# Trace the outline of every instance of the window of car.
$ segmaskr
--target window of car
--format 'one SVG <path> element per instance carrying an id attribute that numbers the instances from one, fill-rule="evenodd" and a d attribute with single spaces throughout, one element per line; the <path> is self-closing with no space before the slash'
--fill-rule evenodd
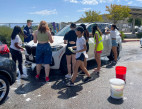
<path id="1" fill-rule="evenodd" d="M 89 33 L 92 33 L 92 27 L 96 24 L 92 24 L 88 26 L 87 29 Z"/>
<path id="2" fill-rule="evenodd" d="M 71 30 L 69 25 L 67 26 L 66 26 L 57 33 L 56 32 L 56 36 L 65 36 L 65 34 Z"/>

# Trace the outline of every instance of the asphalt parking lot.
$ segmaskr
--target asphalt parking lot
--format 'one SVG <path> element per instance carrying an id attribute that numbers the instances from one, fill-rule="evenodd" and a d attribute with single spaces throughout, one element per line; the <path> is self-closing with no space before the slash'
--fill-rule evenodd
<path id="1" fill-rule="evenodd" d="M 108 67 L 107 57 L 102 58 L 102 69 L 99 75 L 97 75 L 93 73 L 93 69 L 96 65 L 96 64 L 95 60 L 88 62 L 88 67 L 89 71 L 93 77 L 93 81 L 89 82 L 85 84 L 82 81 L 84 77 L 83 76 L 79 76 L 76 82 L 76 86 L 74 87 L 66 87 L 66 82 L 68 81 L 63 77 L 65 76 L 61 75 L 59 71 L 52 71 L 51 78 L 51 82 L 45 84 L 43 77 L 42 77 L 40 81 L 35 80 L 34 75 L 35 77 L 35 73 L 30 69 L 27 70 L 27 73 L 29 76 L 28 80 L 19 80 L 12 86 L 8 97 L 6 101 L 0 107 L 0 109 L 55 109 L 142 109 L 142 49 L 140 46 L 139 42 L 127 42 L 122 44 L 123 48 L 123 49 L 120 55 L 120 57 L 117 66 L 127 66 L 126 85 L 124 91 L 124 95 L 123 99 L 119 100 L 114 100 L 110 98 L 110 88 L 109 81 L 110 79 L 115 77 L 115 66 L 111 67 Z"/>

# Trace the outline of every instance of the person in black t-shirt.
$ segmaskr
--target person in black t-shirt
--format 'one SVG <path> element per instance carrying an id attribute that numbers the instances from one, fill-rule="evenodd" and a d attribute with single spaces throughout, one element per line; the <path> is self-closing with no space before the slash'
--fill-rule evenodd
<path id="1" fill-rule="evenodd" d="M 88 53 L 89 49 L 89 42 L 88 44 L 89 38 L 89 33 L 87 29 L 86 30 L 86 25 L 84 24 L 79 25 L 82 27 L 83 27 L 84 30 L 84 34 L 83 35 L 86 40 L 86 46 L 87 48 L 86 53 Z M 84 62 L 84 64 L 87 69 L 87 59 L 85 57 Z M 81 72 L 80 75 L 85 75 L 85 73 L 83 72 Z"/>
<path id="2" fill-rule="evenodd" d="M 76 24 L 72 23 L 70 26 L 71 30 L 67 33 L 65 34 L 64 39 L 64 44 L 67 44 L 66 50 L 65 55 L 66 53 L 67 65 L 68 73 L 69 74 L 65 75 L 65 77 L 70 79 L 71 77 L 71 71 L 73 71 L 74 71 L 74 66 L 76 61 L 75 56 L 75 54 L 71 52 L 68 48 L 69 47 L 77 46 L 76 45 L 77 36 L 75 32 Z M 72 70 L 71 69 L 71 62 L 72 64 Z"/>

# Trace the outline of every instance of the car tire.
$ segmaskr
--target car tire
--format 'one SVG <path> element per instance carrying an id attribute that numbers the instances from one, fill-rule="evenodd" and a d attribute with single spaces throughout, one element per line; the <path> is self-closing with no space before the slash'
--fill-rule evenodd
<path id="1" fill-rule="evenodd" d="M 114 59 L 114 55 L 112 49 L 111 52 L 109 56 L 108 57 L 109 61 L 113 61 Z M 117 50 L 117 55 L 119 58 L 120 51 L 120 47 L 118 45 Z"/>
<path id="2" fill-rule="evenodd" d="M 60 65 L 60 70 L 63 75 L 67 74 L 68 70 L 67 69 L 67 64 L 66 57 L 65 53 L 62 57 Z"/>
<path id="3" fill-rule="evenodd" d="M 2 104 L 5 100 L 6 99 L 9 92 L 9 87 L 10 85 L 8 79 L 1 75 L 0 76 L 0 104 Z M 2 89 L 2 87 L 3 87 L 3 88 Z"/>

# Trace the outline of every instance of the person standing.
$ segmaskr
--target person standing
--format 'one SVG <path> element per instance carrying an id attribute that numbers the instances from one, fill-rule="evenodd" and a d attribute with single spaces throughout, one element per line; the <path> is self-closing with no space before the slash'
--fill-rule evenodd
<path id="1" fill-rule="evenodd" d="M 96 24 L 93 26 L 92 33 L 94 37 L 95 47 L 94 51 L 95 57 L 97 64 L 97 68 L 94 69 L 94 71 L 98 73 L 99 71 L 100 73 L 101 65 L 101 55 L 103 48 L 102 34 L 102 33 Z"/>
<path id="2" fill-rule="evenodd" d="M 76 63 L 75 54 L 76 53 L 72 53 L 68 48 L 69 47 L 76 46 L 76 44 L 77 36 L 75 32 L 76 24 L 72 23 L 70 26 L 71 30 L 67 33 L 65 34 L 64 39 L 64 44 L 67 44 L 66 51 L 65 51 L 67 63 L 68 74 L 64 76 L 67 78 L 71 79 L 71 71 L 74 71 L 75 61 Z M 71 66 L 71 62 L 72 64 L 72 69 Z"/>
<path id="3" fill-rule="evenodd" d="M 27 20 L 27 24 L 25 28 L 24 26 L 24 31 L 23 29 L 25 36 L 26 36 L 28 37 L 24 38 L 24 42 L 27 43 L 31 41 L 32 39 L 33 41 L 33 34 L 32 36 L 33 31 L 31 25 L 32 27 L 32 24 L 33 20 Z"/>
<path id="4" fill-rule="evenodd" d="M 50 28 L 51 35 L 54 36 L 55 34 L 52 30 L 52 28 Z"/>
<path id="5" fill-rule="evenodd" d="M 41 21 L 39 25 L 38 30 L 34 32 L 34 43 L 37 43 L 38 40 L 38 42 L 36 50 L 36 70 L 37 76 L 36 74 L 36 79 L 39 79 L 41 69 L 42 65 L 43 64 L 44 64 L 46 76 L 45 80 L 46 80 L 47 83 L 49 80 L 50 65 L 52 61 L 52 52 L 51 48 L 50 43 L 53 43 L 53 38 L 50 32 L 50 30 L 47 23 L 45 21 Z"/>
<path id="6" fill-rule="evenodd" d="M 112 64 L 116 65 L 117 63 L 117 47 L 118 45 L 116 41 L 117 32 L 118 28 L 117 29 L 116 25 L 112 25 L 111 27 L 111 31 L 107 31 L 107 28 L 105 32 L 106 34 L 110 34 L 110 36 L 112 40 L 112 49 L 114 56 L 114 61 L 113 59 Z"/>
<path id="7" fill-rule="evenodd" d="M 24 50 L 24 48 L 22 48 L 22 41 L 20 37 L 20 35 L 23 35 L 24 37 L 24 35 L 20 27 L 19 26 L 15 26 L 11 35 L 11 40 L 10 51 L 12 56 L 12 60 L 16 63 L 17 59 L 18 61 L 18 66 L 21 76 L 22 79 L 26 79 L 28 76 L 28 75 L 23 73 L 23 65 L 22 64 L 23 62 L 21 50 L 25 51 Z"/>
<path id="8" fill-rule="evenodd" d="M 89 33 L 87 29 L 86 30 L 86 25 L 84 24 L 79 25 L 82 27 L 83 27 L 84 31 L 83 35 L 86 41 L 86 44 L 87 48 L 86 53 L 88 53 L 89 49 L 89 42 L 88 44 L 89 40 Z M 84 59 L 84 64 L 87 69 L 87 59 L 88 57 Z M 82 72 L 81 71 L 80 75 L 84 75 L 86 73 Z"/>
<path id="9" fill-rule="evenodd" d="M 86 45 L 86 41 L 83 35 L 84 30 L 81 26 L 77 27 L 76 32 L 76 33 L 78 37 L 77 36 L 76 46 L 72 48 L 76 48 L 78 50 L 75 51 L 76 55 L 76 61 L 74 70 L 73 75 L 70 82 L 66 84 L 68 85 L 66 86 L 72 87 L 70 86 L 74 86 L 74 83 L 76 79 L 78 72 L 79 66 L 83 72 L 86 72 L 84 73 L 88 76 L 84 79 L 84 82 L 87 82 L 91 80 L 92 79 L 89 73 L 84 65 L 84 60 L 86 56 L 86 52 L 87 48 Z"/>

